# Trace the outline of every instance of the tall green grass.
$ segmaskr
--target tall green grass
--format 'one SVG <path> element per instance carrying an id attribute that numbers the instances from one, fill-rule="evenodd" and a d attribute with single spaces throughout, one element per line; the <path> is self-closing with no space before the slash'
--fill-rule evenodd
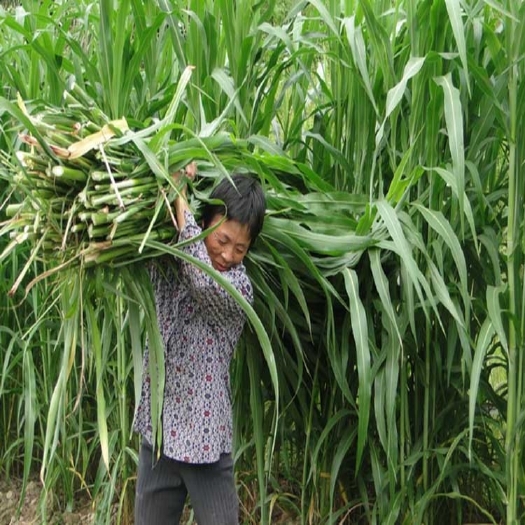
<path id="1" fill-rule="evenodd" d="M 302 1 L 289 4 L 286 15 L 276 3 L 201 1 L 144 3 L 131 1 L 94 3 L 26 3 L 27 16 L 4 14 L 0 17 L 1 67 L 5 98 L 41 99 L 58 106 L 72 78 L 110 119 L 126 116 L 131 126 L 163 118 L 185 66 L 196 66 L 167 135 L 173 142 L 228 132 L 238 148 L 234 154 L 212 154 L 200 146 L 187 152 L 200 161 L 202 177 L 194 194 L 203 198 L 218 175 L 241 165 L 257 173 L 269 195 L 265 230 L 246 261 L 256 292 L 255 309 L 272 347 L 261 345 L 261 333 L 248 326 L 232 367 L 238 483 L 247 523 L 269 523 L 291 516 L 303 523 L 460 523 L 471 521 L 519 523 L 523 516 L 523 380 L 523 178 L 518 176 L 523 162 L 523 2 L 444 1 Z M 0 332 L 2 471 L 25 476 L 44 464 L 47 491 L 64 493 L 73 505 L 71 486 L 88 489 L 106 520 L 116 500 L 124 523 L 130 511 L 137 442 L 129 433 L 147 312 L 132 298 L 130 280 L 103 269 L 71 272 L 67 292 L 43 280 L 23 299 L 2 297 L 2 328 Z M 22 245 L 2 267 L 6 292 L 28 257 L 28 248 Z M 2 150 L 18 147 L 12 119 L 2 110 Z M 509 380 L 499 387 L 491 379 L 495 370 Z M 0 183 L 5 198 L 11 189 L 5 171 Z M 26 280 L 45 269 L 36 261 Z"/>

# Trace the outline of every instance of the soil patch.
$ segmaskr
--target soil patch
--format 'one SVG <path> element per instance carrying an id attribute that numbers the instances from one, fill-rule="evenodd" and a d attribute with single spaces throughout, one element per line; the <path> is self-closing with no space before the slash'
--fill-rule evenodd
<path id="1" fill-rule="evenodd" d="M 23 503 L 17 517 L 17 513 L 21 495 L 22 485 L 21 481 L 15 480 L 0 480 L 0 525 L 36 525 L 41 523 L 39 504 L 42 488 L 39 480 L 33 479 L 28 482 Z M 75 509 L 71 511 L 60 511 L 48 506 L 48 523 L 51 525 L 90 525 L 94 524 L 92 504 L 87 497 L 80 497 Z"/>

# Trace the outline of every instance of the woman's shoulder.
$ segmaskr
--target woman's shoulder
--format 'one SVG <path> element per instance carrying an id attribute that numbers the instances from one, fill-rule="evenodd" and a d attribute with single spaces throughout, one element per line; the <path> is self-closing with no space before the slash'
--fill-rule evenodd
<path id="1" fill-rule="evenodd" d="M 148 264 L 148 270 L 151 278 L 154 283 L 159 282 L 173 282 L 177 280 L 179 272 L 178 268 L 179 264 L 177 259 L 170 255 L 162 255 L 151 260 Z"/>

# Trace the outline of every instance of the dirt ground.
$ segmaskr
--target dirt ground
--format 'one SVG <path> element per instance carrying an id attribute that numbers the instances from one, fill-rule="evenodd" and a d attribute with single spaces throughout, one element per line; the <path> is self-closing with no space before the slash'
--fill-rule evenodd
<path id="1" fill-rule="evenodd" d="M 0 525 L 38 525 L 42 523 L 39 510 L 39 500 L 41 492 L 41 485 L 39 479 L 34 479 L 28 482 L 24 502 L 17 517 L 17 510 L 20 498 L 22 485 L 20 481 L 0 479 Z M 71 511 L 60 511 L 48 507 L 47 525 L 100 525 L 95 523 L 94 513 L 90 499 L 85 497 L 79 499 L 76 503 L 76 508 Z M 190 508 L 186 507 L 181 523 L 196 525 L 191 518 Z M 110 525 L 117 522 L 116 518 Z"/>
<path id="2" fill-rule="evenodd" d="M 36 525 L 41 523 L 38 506 L 41 489 L 40 483 L 35 480 L 29 481 L 26 490 L 25 498 L 19 516 L 16 515 L 21 492 L 21 482 L 10 480 L 11 481 L 0 480 L 0 525 Z M 91 504 L 87 499 L 84 501 L 80 501 L 77 509 L 71 512 L 59 512 L 49 508 L 48 519 L 49 525 L 92 525 L 94 522 Z"/>

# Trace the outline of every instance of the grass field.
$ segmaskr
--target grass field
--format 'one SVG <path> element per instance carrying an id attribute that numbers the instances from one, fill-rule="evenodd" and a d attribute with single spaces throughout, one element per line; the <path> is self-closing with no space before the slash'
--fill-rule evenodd
<path id="1" fill-rule="evenodd" d="M 52 522 L 50 503 L 60 512 L 74 512 L 87 496 L 99 523 L 131 523 L 138 440 L 131 432 L 145 338 L 149 335 L 158 363 L 163 362 L 143 259 L 165 253 L 183 256 L 174 242 L 165 196 L 175 195 L 168 174 L 194 159 L 200 167 L 191 202 L 197 216 L 215 181 L 236 169 L 254 171 L 266 191 L 268 206 L 264 230 L 246 263 L 257 296 L 253 310 L 241 303 L 250 319 L 232 365 L 236 468 L 243 523 L 517 524 L 525 519 L 523 457 L 525 292 L 524 265 L 525 131 L 524 34 L 525 4 L 520 0 L 303 0 L 293 1 L 165 0 L 33 1 L 3 2 L 0 11 L 0 467 L 1 477 L 21 484 L 15 494 L 38 493 L 38 520 Z M 73 160 L 63 150 L 103 130 L 116 134 Z M 104 177 L 110 172 L 125 183 L 118 194 Z"/>

